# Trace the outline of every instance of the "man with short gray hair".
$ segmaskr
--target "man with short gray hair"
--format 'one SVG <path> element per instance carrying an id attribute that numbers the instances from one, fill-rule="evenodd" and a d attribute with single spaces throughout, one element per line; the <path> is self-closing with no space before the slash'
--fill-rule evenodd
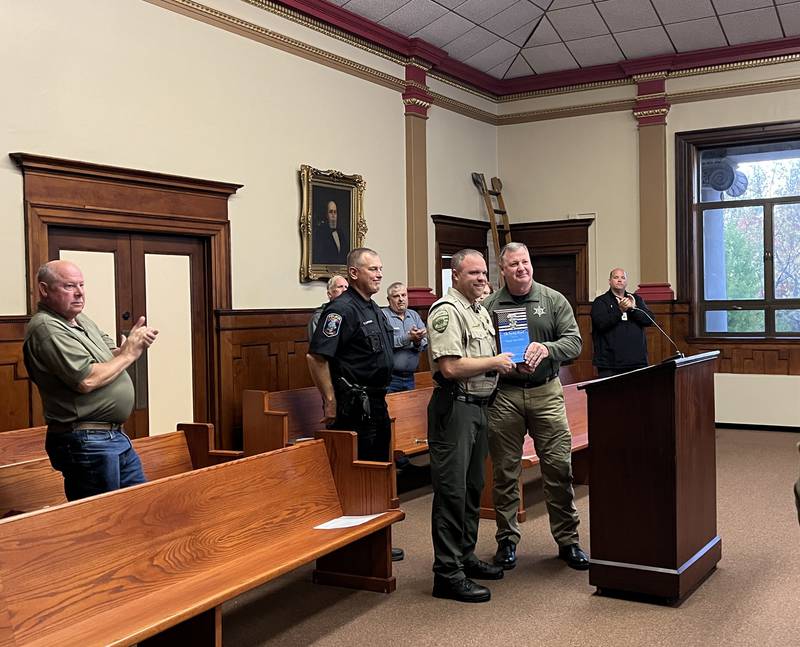
<path id="1" fill-rule="evenodd" d="M 382 310 L 394 332 L 394 363 L 391 382 L 388 389 L 388 393 L 411 390 L 415 388 L 414 372 L 418 369 L 421 352 L 427 348 L 427 343 L 425 326 L 419 314 L 412 309 L 408 309 L 407 287 L 401 282 L 394 282 L 387 288 L 387 297 L 389 305 Z"/>
<path id="2" fill-rule="evenodd" d="M 348 288 L 348 283 L 346 278 L 339 274 L 333 274 L 327 283 L 327 290 L 328 302 L 324 303 L 313 311 L 312 315 L 307 328 L 309 343 L 313 335 L 323 311 L 328 304 L 339 296 Z"/>
<path id="3" fill-rule="evenodd" d="M 63 473 L 66 498 L 70 501 L 145 482 L 141 462 L 122 426 L 131 413 L 134 402 L 134 386 L 126 370 L 155 340 L 158 331 L 146 325 L 144 316 L 139 318 L 119 347 L 83 311 L 85 303 L 84 276 L 76 264 L 63 260 L 54 260 L 42 266 L 37 273 L 37 284 L 40 300 L 38 310 L 26 326 L 23 350 L 25 365 L 42 398 L 47 429 L 45 448 L 53 467 Z"/>

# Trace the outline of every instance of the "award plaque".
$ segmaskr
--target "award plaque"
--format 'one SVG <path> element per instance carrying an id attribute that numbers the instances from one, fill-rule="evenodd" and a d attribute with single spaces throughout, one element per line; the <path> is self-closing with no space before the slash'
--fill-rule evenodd
<path id="1" fill-rule="evenodd" d="M 525 362 L 524 353 L 530 342 L 527 315 L 525 308 L 494 309 L 493 315 L 497 334 L 498 351 L 502 353 L 508 352 L 513 354 L 511 360 L 518 364 Z"/>

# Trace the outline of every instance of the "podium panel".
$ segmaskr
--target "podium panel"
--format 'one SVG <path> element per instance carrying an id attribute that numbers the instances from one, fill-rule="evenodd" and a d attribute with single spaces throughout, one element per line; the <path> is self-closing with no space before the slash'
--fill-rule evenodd
<path id="1" fill-rule="evenodd" d="M 602 590 L 621 591 L 682 600 L 714 569 L 721 556 L 721 540 L 716 531 L 716 475 L 713 379 L 717 351 L 671 361 L 578 386 L 586 390 L 589 432 L 591 560 L 589 573 L 590 583 Z"/>

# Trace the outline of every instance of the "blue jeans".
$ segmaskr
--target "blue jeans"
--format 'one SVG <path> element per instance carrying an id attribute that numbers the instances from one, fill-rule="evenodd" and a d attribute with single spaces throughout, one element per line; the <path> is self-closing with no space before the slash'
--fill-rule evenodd
<path id="1" fill-rule="evenodd" d="M 86 430 L 76 429 L 71 432 L 47 433 L 45 447 L 53 468 L 63 473 L 66 498 L 71 501 L 146 482 L 140 459 L 131 444 L 129 437 L 121 430 Z"/>
<path id="2" fill-rule="evenodd" d="M 411 390 L 415 389 L 415 381 L 413 373 L 406 377 L 401 376 L 393 373 L 392 375 L 390 384 L 387 390 L 387 393 L 399 392 Z"/>

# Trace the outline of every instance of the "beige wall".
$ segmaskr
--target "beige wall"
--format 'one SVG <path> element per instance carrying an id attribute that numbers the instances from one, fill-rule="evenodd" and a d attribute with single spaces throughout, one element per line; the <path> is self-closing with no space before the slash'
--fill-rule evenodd
<path id="1" fill-rule="evenodd" d="M 324 300 L 324 285 L 302 286 L 297 281 L 300 258 L 298 226 L 300 196 L 297 173 L 301 163 L 363 175 L 366 180 L 365 211 L 369 229 L 366 243 L 380 250 L 385 266 L 405 278 L 404 220 L 405 216 L 403 110 L 399 93 L 137 0 L 59 2 L 54 0 L 12 3 L 0 24 L 0 56 L 4 64 L 5 101 L 0 102 L 0 139 L 6 152 L 20 151 L 245 184 L 231 201 L 233 302 L 235 308 L 310 307 Z M 0 315 L 25 312 L 24 247 L 21 174 L 4 154 L 0 161 L 0 268 L 8 286 L 0 307 Z"/>
<path id="2" fill-rule="evenodd" d="M 442 214 L 489 222 L 482 198 L 471 178 L 473 172 L 483 172 L 487 182 L 498 173 L 497 138 L 497 127 L 434 106 L 430 109 L 427 130 L 428 214 Z M 429 245 L 431 287 L 435 287 L 435 233 L 433 223 L 429 219 Z"/>
<path id="3" fill-rule="evenodd" d="M 629 112 L 617 112 L 505 126 L 498 128 L 499 170 L 504 183 L 504 194 L 512 222 L 558 220 L 574 214 L 597 213 L 592 236 L 596 236 L 596 250 L 590 249 L 590 297 L 596 291 L 605 289 L 602 279 L 611 267 L 622 266 L 628 270 L 631 285 L 638 284 L 639 256 L 638 200 L 638 155 L 636 122 Z"/>

